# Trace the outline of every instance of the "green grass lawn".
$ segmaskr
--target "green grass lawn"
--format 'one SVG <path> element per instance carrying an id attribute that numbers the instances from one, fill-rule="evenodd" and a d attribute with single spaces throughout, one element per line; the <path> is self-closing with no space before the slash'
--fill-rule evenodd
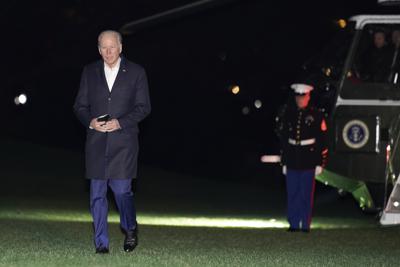
<path id="1" fill-rule="evenodd" d="M 30 198 L 23 202 L 21 198 L 3 197 L 0 201 L 0 266 L 168 266 L 398 266 L 400 258 L 400 228 L 380 228 L 372 218 L 359 219 L 355 218 L 342 219 L 322 217 L 316 217 L 313 226 L 313 230 L 310 234 L 286 232 L 284 218 L 274 218 L 275 224 L 255 225 L 251 225 L 251 221 L 270 222 L 272 217 L 226 216 L 224 218 L 207 215 L 201 216 L 197 214 L 161 214 L 138 211 L 138 218 L 140 225 L 140 244 L 134 252 L 126 253 L 122 251 L 123 236 L 119 230 L 117 213 L 113 209 L 110 214 L 110 255 L 95 255 L 92 242 L 90 216 L 85 209 L 85 203 L 73 199 L 70 204 L 54 199 L 45 206 L 45 199 Z M 238 227 L 228 222 L 239 219 L 250 224 L 247 228 Z M 207 227 L 202 227 L 200 222 L 208 221 Z M 198 225 L 190 224 L 194 220 L 198 220 Z"/>
<path id="2" fill-rule="evenodd" d="M 2 183 L 0 187 L 0 266 L 35 266 L 39 267 L 52 266 L 60 267 L 65 266 L 400 266 L 400 227 L 381 228 L 373 216 L 362 214 L 351 197 L 339 198 L 335 191 L 323 188 L 316 191 L 314 215 L 311 234 L 286 232 L 285 207 L 285 193 L 281 181 L 274 182 L 274 177 L 266 177 L 267 180 L 257 183 L 246 181 L 213 180 L 208 177 L 199 179 L 194 177 L 142 166 L 136 197 L 139 225 L 139 245 L 133 253 L 122 252 L 123 236 L 119 230 L 118 217 L 114 205 L 110 205 L 110 253 L 106 255 L 95 255 L 92 240 L 91 218 L 88 209 L 88 194 L 82 167 L 83 156 L 72 151 L 65 151 L 33 145 L 8 142 L 2 146 L 5 150 L 0 173 Z"/>
<path id="3" fill-rule="evenodd" d="M 32 221 L 25 220 L 0 220 L 1 247 L 0 266 L 7 266 L 399 266 L 399 239 L 400 235 L 398 229 L 356 229 L 314 230 L 311 234 L 295 233 L 287 233 L 279 229 L 231 229 L 186 227 L 140 226 L 140 244 L 134 252 L 126 253 L 122 251 L 122 237 L 117 224 L 111 224 L 110 231 L 111 241 L 109 255 L 95 255 L 91 240 L 91 227 L 88 223 Z"/>

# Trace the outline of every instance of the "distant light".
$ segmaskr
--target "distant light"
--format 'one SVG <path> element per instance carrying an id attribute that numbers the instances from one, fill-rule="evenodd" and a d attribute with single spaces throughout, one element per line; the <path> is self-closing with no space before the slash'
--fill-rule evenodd
<path id="1" fill-rule="evenodd" d="M 346 20 L 342 19 L 339 19 L 337 22 L 337 23 L 339 26 L 339 27 L 343 29 L 346 28 L 347 24 Z"/>
<path id="2" fill-rule="evenodd" d="M 332 72 L 331 68 L 328 67 L 327 69 L 326 67 L 324 72 L 327 77 L 330 77 Z"/>
<path id="3" fill-rule="evenodd" d="M 400 206 L 399 205 L 399 202 L 397 201 L 396 201 L 392 204 L 396 207 Z"/>
<path id="4" fill-rule="evenodd" d="M 262 106 L 262 101 L 257 99 L 258 100 L 255 100 L 254 104 L 257 109 L 261 108 Z"/>
<path id="5" fill-rule="evenodd" d="M 18 98 L 20 103 L 23 104 L 25 104 L 27 101 L 27 96 L 25 94 L 21 94 Z"/>
<path id="6" fill-rule="evenodd" d="M 14 101 L 16 105 L 21 105 L 19 104 L 23 105 L 26 104 L 27 100 L 27 96 L 24 94 L 20 94 L 19 96 L 15 97 Z"/>
<path id="7" fill-rule="evenodd" d="M 242 111 L 243 115 L 247 115 L 251 112 L 250 111 L 249 107 L 246 106 L 242 108 Z"/>
<path id="8" fill-rule="evenodd" d="M 240 87 L 237 85 L 235 85 L 231 87 L 231 92 L 236 95 L 237 94 L 240 92 Z"/>

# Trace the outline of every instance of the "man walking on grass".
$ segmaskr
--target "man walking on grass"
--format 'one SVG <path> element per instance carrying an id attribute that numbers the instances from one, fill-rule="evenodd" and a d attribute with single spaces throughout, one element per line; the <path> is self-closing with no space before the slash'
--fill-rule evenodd
<path id="1" fill-rule="evenodd" d="M 136 178 L 137 172 L 138 142 L 138 125 L 151 111 L 146 73 L 142 67 L 129 61 L 121 55 L 122 49 L 122 37 L 117 31 L 103 31 L 98 38 L 98 49 L 102 59 L 86 66 L 82 73 L 79 91 L 74 106 L 74 111 L 78 118 L 87 130 L 85 151 L 86 159 L 86 175 L 90 182 L 90 208 L 93 219 L 94 233 L 94 242 L 97 253 L 109 253 L 109 244 L 107 218 L 108 211 L 107 192 L 109 186 L 112 190 L 120 215 L 120 225 L 125 234 L 123 246 L 124 251 L 130 252 L 138 245 L 136 214 L 132 189 L 131 190 L 132 179 Z"/>

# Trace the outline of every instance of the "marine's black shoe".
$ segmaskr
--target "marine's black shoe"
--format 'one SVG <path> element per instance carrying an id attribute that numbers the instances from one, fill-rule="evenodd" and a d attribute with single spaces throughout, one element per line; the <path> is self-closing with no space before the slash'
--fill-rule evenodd
<path id="1" fill-rule="evenodd" d="M 287 229 L 287 232 L 298 232 L 299 230 L 300 229 L 290 227 L 290 228 Z"/>
<path id="2" fill-rule="evenodd" d="M 126 232 L 125 237 L 123 248 L 125 252 L 129 252 L 133 251 L 138 244 L 137 229 L 133 229 L 135 230 L 130 230 Z"/>
<path id="3" fill-rule="evenodd" d="M 302 229 L 301 231 L 304 233 L 309 233 L 310 231 L 310 229 Z"/>
<path id="4" fill-rule="evenodd" d="M 109 249 L 104 247 L 98 247 L 100 248 L 96 248 L 96 254 L 105 254 L 109 253 Z"/>

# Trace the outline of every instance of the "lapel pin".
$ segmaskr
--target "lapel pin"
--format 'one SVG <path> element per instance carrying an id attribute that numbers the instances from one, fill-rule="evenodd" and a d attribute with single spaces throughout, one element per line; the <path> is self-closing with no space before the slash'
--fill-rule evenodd
<path id="1" fill-rule="evenodd" d="M 126 70 L 124 69 L 121 71 L 126 72 Z"/>

